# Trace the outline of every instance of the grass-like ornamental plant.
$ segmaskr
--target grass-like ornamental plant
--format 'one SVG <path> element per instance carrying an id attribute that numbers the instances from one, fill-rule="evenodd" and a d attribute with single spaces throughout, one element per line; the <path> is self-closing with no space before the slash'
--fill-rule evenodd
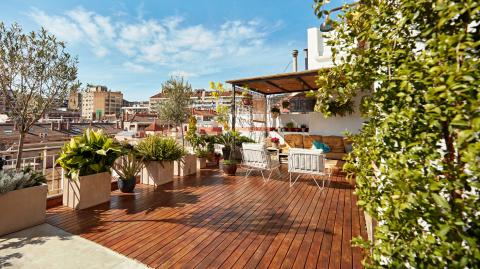
<path id="1" fill-rule="evenodd" d="M 182 146 L 178 145 L 174 139 L 170 138 L 161 137 L 161 136 L 152 135 L 147 137 L 138 144 L 137 149 L 139 153 L 144 159 L 144 161 L 175 161 L 180 159 L 186 155 L 186 151 Z"/>
<path id="2" fill-rule="evenodd" d="M 113 165 L 113 169 L 119 176 L 121 181 L 122 180 L 126 180 L 131 179 L 131 178 L 136 176 L 138 172 L 142 169 L 143 165 L 143 159 L 132 152 L 129 152 L 129 153 L 119 158 Z"/>
<path id="3" fill-rule="evenodd" d="M 88 129 L 81 135 L 73 138 L 63 146 L 59 159 L 57 161 L 66 172 L 68 177 L 72 179 L 78 179 L 79 176 L 85 176 L 109 171 L 115 161 L 121 154 L 121 148 L 120 144 L 111 138 L 104 134 L 102 130 L 96 131 Z"/>
<path id="4" fill-rule="evenodd" d="M 45 177 L 40 173 L 35 172 L 34 170 L 28 167 L 21 171 L 16 171 L 15 169 L 9 170 L 0 170 L 0 194 L 3 194 L 12 191 L 25 188 L 36 186 L 46 183 Z"/>

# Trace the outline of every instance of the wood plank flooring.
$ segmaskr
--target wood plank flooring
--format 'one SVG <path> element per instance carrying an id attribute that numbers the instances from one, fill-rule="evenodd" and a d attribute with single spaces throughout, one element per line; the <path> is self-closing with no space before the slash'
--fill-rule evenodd
<path id="1" fill-rule="evenodd" d="M 63 206 L 50 209 L 47 213 L 47 222 L 71 233 L 79 235 L 154 268 L 361 268 L 362 251 L 351 246 L 350 240 L 354 237 L 366 235 L 363 213 L 357 206 L 352 186 L 340 175 L 332 176 L 330 185 L 323 190 L 319 189 L 312 180 L 304 178 L 290 188 L 286 171 L 282 170 L 282 175 L 266 182 L 257 174 L 244 178 L 241 170 L 234 176 L 227 177 L 215 169 L 205 169 L 195 176 L 190 176 L 156 188 L 138 184 L 134 194 L 124 194 L 118 191 L 113 192 L 110 203 L 79 211 L 74 211 Z"/>

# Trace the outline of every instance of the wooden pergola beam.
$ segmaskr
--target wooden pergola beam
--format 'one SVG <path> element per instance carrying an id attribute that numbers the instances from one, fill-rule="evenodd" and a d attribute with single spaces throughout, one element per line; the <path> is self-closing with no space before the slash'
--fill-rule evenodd
<path id="1" fill-rule="evenodd" d="M 287 93 L 291 92 L 282 87 L 268 80 L 265 80 L 267 81 L 263 81 L 267 84 L 277 88 L 285 92 L 286 93 Z"/>
<path id="2" fill-rule="evenodd" d="M 305 86 L 310 90 L 314 90 L 314 88 L 313 88 L 304 80 L 300 77 L 295 78 L 303 85 Z"/>

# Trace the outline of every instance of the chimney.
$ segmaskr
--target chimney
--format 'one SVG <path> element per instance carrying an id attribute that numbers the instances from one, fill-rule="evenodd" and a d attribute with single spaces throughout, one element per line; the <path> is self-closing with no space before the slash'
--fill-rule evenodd
<path id="1" fill-rule="evenodd" d="M 298 70 L 298 63 L 297 59 L 298 55 L 298 50 L 293 50 L 292 54 L 293 58 L 293 64 L 292 62 L 293 66 L 292 66 L 293 68 L 293 72 L 297 72 Z"/>
<path id="2" fill-rule="evenodd" d="M 306 48 L 303 50 L 305 54 L 305 70 L 308 70 L 308 49 Z"/>
<path id="3" fill-rule="evenodd" d="M 52 121 L 50 125 L 50 128 L 53 132 L 54 128 L 54 122 Z"/>
<path id="4" fill-rule="evenodd" d="M 59 131 L 62 130 L 62 125 L 60 121 L 58 121 L 58 125 L 57 123 L 58 129 Z"/>
<path id="5" fill-rule="evenodd" d="M 70 121 L 67 121 L 66 124 L 66 130 L 69 131 L 70 129 Z"/>

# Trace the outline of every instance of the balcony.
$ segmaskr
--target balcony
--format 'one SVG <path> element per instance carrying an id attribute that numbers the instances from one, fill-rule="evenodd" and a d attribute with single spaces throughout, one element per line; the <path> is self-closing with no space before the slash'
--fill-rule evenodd
<path id="1" fill-rule="evenodd" d="M 47 212 L 47 223 L 72 235 L 86 239 L 152 268 L 307 268 L 360 268 L 363 255 L 359 248 L 351 247 L 350 239 L 357 236 L 366 237 L 365 223 L 362 211 L 357 207 L 352 185 L 341 175 L 333 176 L 329 187 L 321 191 L 312 180 L 306 179 L 289 188 L 288 173 L 265 183 L 260 175 L 245 178 L 242 170 L 235 176 L 225 176 L 217 169 L 203 169 L 194 176 L 176 178 L 173 182 L 157 187 L 138 184 L 135 193 L 128 194 L 113 190 L 110 203 L 78 211 L 61 206 L 51 207 Z M 0 253 L 4 247 L 0 243 Z"/>

